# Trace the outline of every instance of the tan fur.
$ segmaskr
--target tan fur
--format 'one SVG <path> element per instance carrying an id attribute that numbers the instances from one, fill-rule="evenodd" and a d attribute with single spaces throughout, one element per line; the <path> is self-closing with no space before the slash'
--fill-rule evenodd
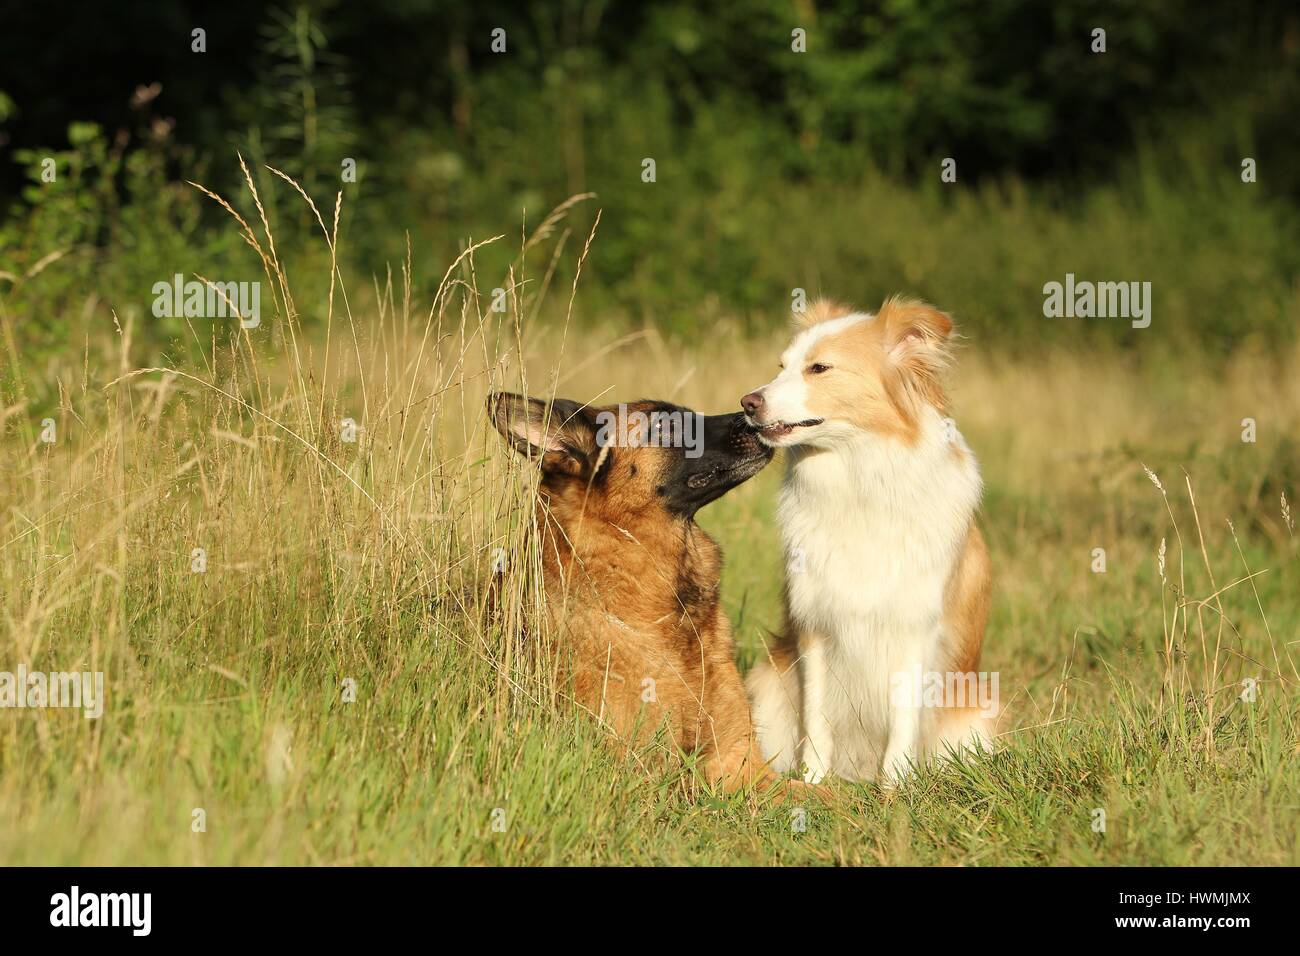
<path id="1" fill-rule="evenodd" d="M 679 748 L 698 757 L 706 779 L 729 790 L 748 783 L 776 784 L 757 748 L 746 695 L 734 661 L 729 622 L 719 603 L 721 552 L 715 542 L 691 520 L 671 516 L 660 506 L 654 489 L 667 453 L 659 447 L 627 447 L 621 443 L 601 449 L 603 481 L 591 485 L 543 478 L 536 507 L 542 547 L 547 608 L 567 662 L 577 703 L 613 730 L 629 746 L 646 740 L 663 725 Z"/>
<path id="2" fill-rule="evenodd" d="M 911 410 L 920 402 L 926 402 L 942 412 L 947 410 L 948 401 L 941 377 L 949 362 L 948 342 L 954 325 L 950 317 L 926 303 L 896 296 L 886 300 L 877 313 L 876 322 L 881 328 L 894 372 L 894 381 L 902 389 Z"/>
<path id="3" fill-rule="evenodd" d="M 806 367 L 821 363 L 848 374 L 818 376 L 807 370 L 804 375 L 809 384 L 809 407 L 817 416 L 849 421 L 862 428 L 896 437 L 910 445 L 916 438 L 916 413 L 922 401 L 945 412 L 948 400 L 940 377 L 948 362 L 946 343 L 953 326 L 949 316 L 927 304 L 894 296 L 883 303 L 873 321 L 858 323 L 816 342 L 806 357 Z M 812 304 L 799 322 L 804 328 L 853 313 L 849 307 L 823 300 Z"/>
<path id="4" fill-rule="evenodd" d="M 823 362 L 842 374 L 816 376 L 807 370 L 803 374 L 809 385 L 808 407 L 816 416 L 849 421 L 861 428 L 894 436 L 909 444 L 915 440 L 916 422 L 908 413 L 908 407 L 891 387 L 886 371 L 886 350 L 882 326 L 874 322 L 862 322 L 818 341 L 808 353 L 807 366 Z"/>
<path id="5" fill-rule="evenodd" d="M 793 313 L 793 318 L 797 328 L 804 329 L 820 323 L 851 314 L 855 311 L 852 307 L 837 301 L 823 298 L 814 301 L 801 313 Z"/>
<path id="6" fill-rule="evenodd" d="M 957 564 L 954 568 L 945 593 L 943 628 L 951 643 L 945 650 L 948 656 L 948 669 L 955 672 L 978 672 L 983 639 L 991 603 L 992 575 L 990 558 L 982 534 L 977 526 L 972 525 Z"/>
<path id="7" fill-rule="evenodd" d="M 992 580 L 991 561 L 982 535 L 977 526 L 972 525 L 959 560 L 953 571 L 945 595 L 943 626 L 948 669 L 954 673 L 978 674 L 983 641 L 991 602 Z M 945 705 L 935 711 L 936 729 L 935 752 L 942 757 L 945 746 L 958 747 L 971 726 L 982 726 L 991 739 L 996 731 L 996 719 L 985 718 L 974 709 L 956 706 L 957 701 L 945 700 Z"/>

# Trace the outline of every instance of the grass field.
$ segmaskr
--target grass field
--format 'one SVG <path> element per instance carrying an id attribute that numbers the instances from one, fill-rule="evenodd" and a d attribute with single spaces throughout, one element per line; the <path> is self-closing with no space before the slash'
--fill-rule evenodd
<path id="1" fill-rule="evenodd" d="M 1289 502 L 1300 496 L 1300 354 L 1243 350 L 1226 360 L 1177 357 L 1170 349 L 1001 359 L 994 341 L 968 340 L 954 374 L 955 418 L 980 458 L 987 484 L 982 518 L 998 578 L 983 667 L 999 672 L 1004 711 L 999 753 L 978 763 L 923 772 L 896 792 L 836 783 L 829 802 L 796 807 L 709 793 L 661 744 L 628 755 L 571 706 L 518 624 L 539 619 L 522 536 L 529 512 L 529 481 L 486 425 L 481 399 L 494 386 L 603 402 L 654 396 L 720 412 L 772 376 L 783 335 L 747 339 L 736 329 L 711 327 L 705 341 L 668 341 L 650 329 L 569 320 L 582 310 L 581 286 L 510 296 L 505 313 L 489 311 L 490 287 L 547 289 L 546 274 L 488 280 L 475 274 L 472 253 L 450 266 L 432 301 L 398 280 L 373 290 L 324 284 L 292 290 L 261 228 L 255 229 L 280 314 L 257 330 L 197 344 L 201 362 L 141 371 L 130 321 L 50 361 L 25 357 L 15 317 L 0 311 L 6 367 L 19 392 L 5 415 L 0 488 L 0 669 L 104 671 L 108 698 L 101 720 L 62 710 L 0 710 L 0 864 L 1300 864 L 1300 740 L 1297 548 Z M 780 618 L 781 561 L 773 517 L 780 462 L 700 515 L 727 555 L 723 589 L 745 669 Z M 484 586 L 498 547 L 517 569 L 502 625 L 483 613 Z M 58 407 L 27 402 L 22 383 L 58 381 Z M 326 332 L 303 330 L 298 311 L 324 315 Z M 1243 418 L 1257 421 L 1257 441 L 1242 441 Z M 1254 700 L 1243 699 L 1244 679 L 1259 679 Z M 357 422 L 356 441 L 344 440 L 344 418 Z"/>

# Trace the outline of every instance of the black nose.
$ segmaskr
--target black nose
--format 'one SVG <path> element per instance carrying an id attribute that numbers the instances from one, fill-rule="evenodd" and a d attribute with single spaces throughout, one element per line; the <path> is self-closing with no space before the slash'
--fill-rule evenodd
<path id="1" fill-rule="evenodd" d="M 744 396 L 741 400 L 741 405 L 745 412 L 751 416 L 755 415 L 763 408 L 764 400 L 760 392 L 756 391 Z"/>

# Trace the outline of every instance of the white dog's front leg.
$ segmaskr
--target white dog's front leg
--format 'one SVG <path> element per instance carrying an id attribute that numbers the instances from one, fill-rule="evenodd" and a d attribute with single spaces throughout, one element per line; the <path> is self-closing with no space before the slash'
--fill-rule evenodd
<path id="1" fill-rule="evenodd" d="M 889 708 L 889 726 L 886 746 L 882 763 L 882 784 L 887 787 L 894 787 L 914 771 L 918 758 L 923 701 L 922 668 L 919 661 L 894 673 Z"/>
<path id="2" fill-rule="evenodd" d="M 803 631 L 799 637 L 802 714 L 804 733 L 800 756 L 805 767 L 804 780 L 811 784 L 819 784 L 831 770 L 834 744 L 832 725 L 826 712 L 827 663 L 824 638 Z"/>

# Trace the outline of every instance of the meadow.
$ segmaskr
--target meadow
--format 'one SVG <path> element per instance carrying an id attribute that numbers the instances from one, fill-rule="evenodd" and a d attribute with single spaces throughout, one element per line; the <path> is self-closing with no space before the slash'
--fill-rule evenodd
<path id="1" fill-rule="evenodd" d="M 777 307 L 767 330 L 723 314 L 694 336 L 584 307 L 583 268 L 599 258 L 599 219 L 569 235 L 569 204 L 532 226 L 433 265 L 417 253 L 371 281 L 357 280 L 325 202 L 315 254 L 326 270 L 294 272 L 247 196 L 230 222 L 265 268 L 260 328 L 189 330 L 171 362 L 138 344 L 149 315 L 94 304 L 97 326 L 72 348 L 25 350 L 20 317 L 0 303 L 8 392 L 0 457 L 0 660 L 39 669 L 104 671 L 108 698 L 102 719 L 60 710 L 0 711 L 0 864 L 1223 864 L 1300 864 L 1300 713 L 1295 692 L 1300 596 L 1293 504 L 1299 492 L 1300 348 L 1244 341 L 1228 355 L 1135 337 L 1130 349 L 1062 346 L 1027 355 L 1001 348 L 989 323 L 964 341 L 952 379 L 955 419 L 980 459 L 987 487 L 980 520 L 993 556 L 997 584 L 983 667 L 999 673 L 1003 712 L 995 756 L 924 771 L 895 792 L 837 782 L 828 799 L 791 807 L 751 793 L 712 794 L 662 740 L 629 753 L 569 703 L 541 632 L 535 560 L 526 543 L 533 477 L 487 427 L 482 400 L 496 387 L 603 402 L 655 397 L 718 413 L 770 378 L 786 334 Z M 743 670 L 757 660 L 765 634 L 779 628 L 782 565 L 773 516 L 780 461 L 699 515 L 726 552 L 723 588 Z M 961 323 L 967 307 L 1032 325 L 1035 316 L 984 291 L 978 302 L 939 301 Z M 510 571 L 504 607 L 489 614 L 486 582 L 501 557 Z M 994 243 L 1032 247 L 1008 220 Z M 539 259 L 536 246 L 562 232 L 570 239 Z M 1121 237 L 1124 212 L 1110 208 L 1107 230 Z M 480 272 L 485 247 L 505 269 Z M 280 201 L 306 199 L 279 179 Z"/>

